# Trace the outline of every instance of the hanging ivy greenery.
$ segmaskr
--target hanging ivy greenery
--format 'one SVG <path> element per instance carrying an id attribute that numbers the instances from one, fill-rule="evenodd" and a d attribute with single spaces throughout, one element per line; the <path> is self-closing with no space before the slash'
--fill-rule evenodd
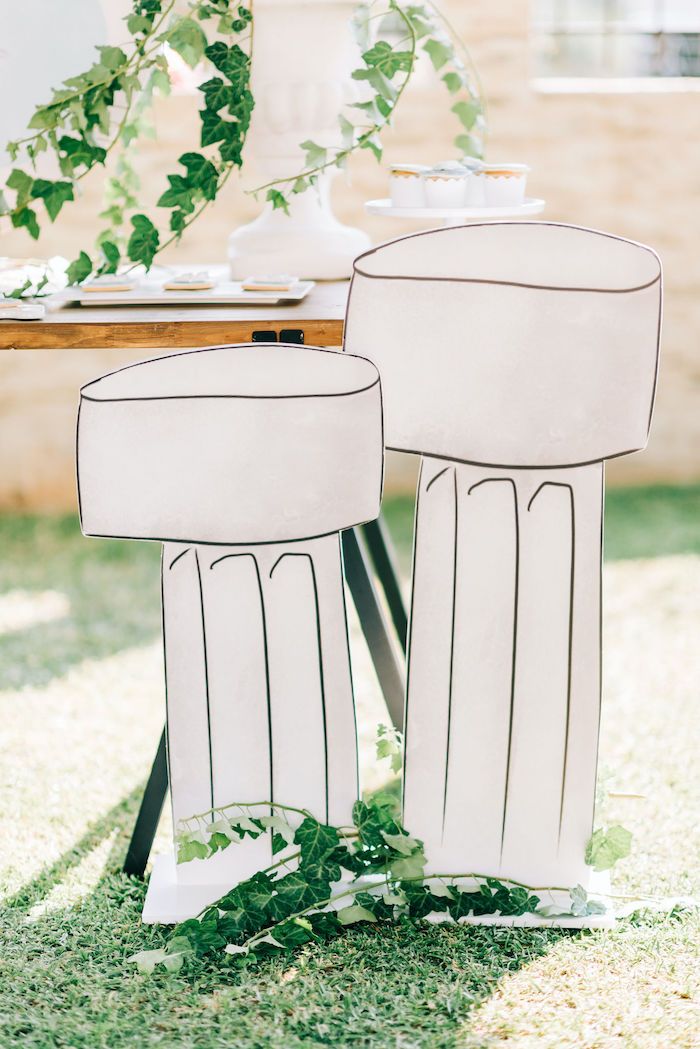
<path id="1" fill-rule="evenodd" d="M 100 216 L 106 223 L 93 249 L 81 251 L 68 268 L 69 283 L 78 283 L 92 274 L 114 273 L 126 264 L 151 266 L 159 253 L 179 238 L 218 195 L 234 171 L 243 165 L 242 153 L 255 103 L 250 86 L 254 23 L 251 7 L 231 0 L 190 0 L 184 12 L 176 0 L 135 0 L 125 23 L 132 40 L 129 47 L 101 46 L 92 68 L 66 80 L 49 102 L 34 109 L 27 135 L 6 145 L 14 165 L 0 196 L 0 214 L 37 240 L 41 234 L 42 208 L 51 223 L 75 198 L 81 181 L 116 152 L 115 174 L 107 181 L 106 206 Z M 485 123 L 480 93 L 466 54 L 449 25 L 430 2 L 406 4 L 400 0 L 375 0 L 357 7 L 355 28 L 361 51 L 361 66 L 352 72 L 353 79 L 366 85 L 367 97 L 339 113 L 340 145 L 328 148 L 310 140 L 301 143 L 305 162 L 296 174 L 267 182 L 248 191 L 287 212 L 291 198 L 312 188 L 324 170 L 344 167 L 351 153 L 366 149 L 382 160 L 381 132 L 390 122 L 415 70 L 418 51 L 425 51 L 450 96 L 451 108 L 460 129 L 454 143 L 461 154 L 480 155 Z M 182 154 L 155 206 L 168 212 L 167 225 L 141 209 L 137 196 L 139 184 L 130 159 L 135 141 L 148 132 L 147 113 L 155 93 L 167 94 L 171 86 L 165 44 L 191 67 L 208 64 L 213 75 L 201 83 L 200 138 L 197 147 Z M 53 153 L 62 177 L 53 180 L 36 176 L 37 162 L 43 153 Z"/>

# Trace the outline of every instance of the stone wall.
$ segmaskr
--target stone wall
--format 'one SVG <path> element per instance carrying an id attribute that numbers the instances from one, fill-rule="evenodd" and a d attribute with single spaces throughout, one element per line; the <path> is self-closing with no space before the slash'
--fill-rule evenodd
<path id="1" fill-rule="evenodd" d="M 700 477 L 700 205 L 700 92 L 678 92 L 549 94 L 535 91 L 531 78 L 527 0 L 492 0 L 488 3 L 443 0 L 441 5 L 468 43 L 486 89 L 491 130 L 488 154 L 491 159 L 524 160 L 532 164 L 531 192 L 548 200 L 544 218 L 599 228 L 648 243 L 659 251 L 665 267 L 665 311 L 660 384 L 652 438 L 647 452 L 610 463 L 609 480 L 622 483 L 690 480 Z M 74 505 L 74 417 L 80 383 L 145 354 L 82 350 L 0 353 L 0 507 L 64 507 Z M 425 67 L 404 102 L 395 127 L 385 138 L 387 159 L 434 160 L 452 155 L 453 122 L 443 88 Z M 167 164 L 196 140 L 196 99 L 180 96 L 157 103 L 157 140 L 138 147 L 144 199 L 153 200 L 161 190 Z M 197 263 L 224 259 L 228 231 L 257 212 L 240 182 L 230 186 L 169 256 L 170 261 Z M 418 226 L 365 216 L 362 201 L 385 194 L 385 175 L 369 155 L 352 161 L 349 181 L 338 177 L 334 189 L 336 212 L 343 221 L 364 227 L 377 242 Z M 71 255 L 92 241 L 101 192 L 99 174 L 86 181 L 84 196 L 41 238 L 41 253 Z M 37 250 L 20 231 L 1 237 L 0 254 L 23 255 Z M 412 484 L 412 466 L 391 467 L 389 486 Z"/>

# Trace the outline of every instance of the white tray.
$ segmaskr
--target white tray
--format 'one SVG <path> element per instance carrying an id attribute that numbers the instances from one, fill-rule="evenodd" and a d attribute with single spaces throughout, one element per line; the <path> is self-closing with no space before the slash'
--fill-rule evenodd
<path id="1" fill-rule="evenodd" d="M 419 220 L 433 220 L 437 219 L 466 221 L 471 220 L 522 217 L 539 214 L 545 206 L 545 200 L 536 198 L 525 198 L 523 205 L 504 207 L 427 208 L 394 207 L 389 198 L 367 201 L 365 207 L 368 213 L 391 218 L 411 218 Z"/>
<path id="2" fill-rule="evenodd" d="M 301 301 L 314 286 L 314 281 L 299 281 L 286 292 L 272 291 L 242 291 L 241 282 L 220 281 L 210 290 L 189 290 L 167 291 L 162 288 L 164 278 L 156 282 L 143 280 L 130 291 L 122 292 L 101 291 L 97 292 L 84 291 L 79 287 L 66 289 L 63 305 L 75 303 L 87 306 L 172 306 L 195 305 L 205 306 L 218 305 L 274 305 Z"/>

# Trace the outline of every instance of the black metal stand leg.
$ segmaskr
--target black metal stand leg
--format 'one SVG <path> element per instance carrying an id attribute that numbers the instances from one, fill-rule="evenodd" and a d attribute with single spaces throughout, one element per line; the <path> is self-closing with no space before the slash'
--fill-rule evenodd
<path id="1" fill-rule="evenodd" d="M 164 727 L 146 786 L 123 867 L 125 874 L 143 877 L 152 846 L 168 787 L 168 775 L 166 749 L 166 730 Z"/>
<path id="2" fill-rule="evenodd" d="M 382 691 L 394 726 L 399 729 L 403 729 L 405 684 L 404 671 L 393 643 L 390 628 L 385 618 L 372 576 L 369 558 L 359 528 L 342 532 L 342 544 L 345 574 Z"/>
<path id="3" fill-rule="evenodd" d="M 407 645 L 407 615 L 403 599 L 394 549 L 385 521 L 381 517 L 362 526 L 362 531 L 373 566 L 386 598 L 392 620 L 402 648 L 405 654 Z"/>

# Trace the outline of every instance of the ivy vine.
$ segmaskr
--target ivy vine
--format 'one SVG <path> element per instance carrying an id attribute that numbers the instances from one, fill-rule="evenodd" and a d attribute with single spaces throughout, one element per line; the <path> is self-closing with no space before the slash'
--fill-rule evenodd
<path id="1" fill-rule="evenodd" d="M 135 0 L 125 22 L 131 38 L 129 45 L 97 47 L 98 58 L 89 69 L 66 80 L 47 103 L 36 108 L 29 123 L 28 134 L 6 146 L 14 165 L 0 195 L 0 215 L 37 240 L 41 234 L 42 208 L 51 223 L 75 200 L 82 180 L 116 153 L 115 173 L 107 180 L 105 206 L 99 217 L 106 221 L 93 249 L 80 251 L 68 268 L 69 283 L 139 265 L 149 269 L 160 252 L 177 240 L 216 198 L 234 170 L 242 168 L 242 153 L 255 103 L 250 87 L 254 19 L 250 5 L 233 0 L 190 0 L 183 12 L 176 0 Z M 450 95 L 452 111 L 460 127 L 454 145 L 462 154 L 481 155 L 486 122 L 478 82 L 463 48 L 449 25 L 430 1 L 409 4 L 399 0 L 374 0 L 358 6 L 354 23 L 361 50 L 361 66 L 352 72 L 353 79 L 364 84 L 368 96 L 339 113 L 340 145 L 328 147 L 310 140 L 303 142 L 304 164 L 296 174 L 259 185 L 247 192 L 263 197 L 276 209 L 287 211 L 293 196 L 311 190 L 324 170 L 344 167 L 352 153 L 366 149 L 381 161 L 381 133 L 390 122 L 413 74 L 419 50 L 425 53 Z M 199 146 L 182 154 L 155 206 L 168 212 L 167 227 L 140 208 L 137 196 L 139 185 L 131 160 L 134 142 L 149 133 L 147 113 L 155 94 L 171 89 L 165 45 L 193 68 L 204 62 L 214 74 L 197 88 L 201 95 Z M 39 157 L 52 152 L 62 177 L 51 179 L 36 176 Z M 41 292 L 31 285 L 19 294 Z"/>
<path id="2" fill-rule="evenodd" d="M 491 877 L 482 873 L 427 873 L 423 843 L 409 834 L 401 823 L 399 798 L 390 785 L 366 801 L 357 801 L 352 810 L 353 825 L 336 827 L 319 822 L 307 809 L 269 801 L 235 803 L 194 815 L 177 825 L 177 863 L 204 860 L 234 845 L 269 833 L 273 862 L 194 917 L 174 927 L 162 947 L 139 952 L 128 959 L 145 972 L 179 970 L 188 960 L 205 959 L 240 967 L 254 965 L 271 956 L 288 953 L 305 944 L 332 940 L 352 924 L 394 922 L 403 918 L 418 920 L 434 915 L 451 921 L 491 914 L 514 917 L 529 914 L 544 918 L 577 918 L 606 913 L 608 907 L 581 887 L 532 887 L 511 879 Z M 619 825 L 595 830 L 586 848 L 585 862 L 597 871 L 607 870 L 630 852 L 632 835 Z M 403 736 L 396 728 L 379 725 L 376 744 L 377 761 L 387 761 L 394 773 L 402 766 Z M 553 894 L 568 894 L 568 907 L 564 910 Z M 542 894 L 554 901 L 542 903 Z"/>
<path id="3" fill-rule="evenodd" d="M 607 908 L 578 885 L 572 890 L 555 887 L 532 888 L 513 880 L 476 873 L 427 873 L 423 845 L 401 826 L 396 796 L 382 791 L 369 800 L 355 803 L 352 826 L 336 827 L 318 822 L 309 811 L 268 801 L 232 805 L 199 814 L 181 823 L 177 837 L 178 863 L 203 859 L 247 839 L 271 833 L 273 863 L 238 885 L 196 917 L 176 925 L 161 948 L 139 952 L 129 960 L 148 973 L 157 967 L 176 972 L 188 959 L 207 957 L 239 967 L 255 964 L 272 955 L 289 952 L 307 943 L 328 941 L 341 934 L 347 926 L 361 922 L 394 922 L 403 916 L 416 921 L 434 913 L 453 920 L 489 914 L 581 917 L 605 912 Z M 541 903 L 540 893 L 569 893 L 569 910 Z"/>

